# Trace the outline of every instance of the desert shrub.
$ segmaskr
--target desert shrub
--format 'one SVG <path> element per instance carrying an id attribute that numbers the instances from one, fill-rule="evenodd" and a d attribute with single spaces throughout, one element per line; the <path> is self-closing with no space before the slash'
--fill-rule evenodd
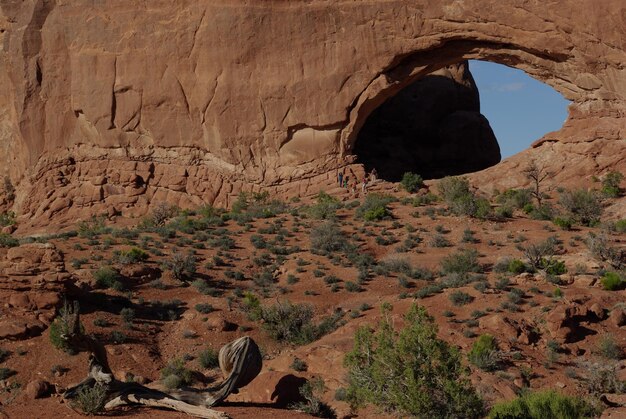
<path id="1" fill-rule="evenodd" d="M 170 204 L 164 202 L 160 202 L 153 206 L 152 210 L 147 220 L 148 223 L 157 226 L 163 226 L 166 222 L 166 221 L 175 216 L 180 211 L 177 207 Z"/>
<path id="2" fill-rule="evenodd" d="M 115 250 L 113 253 L 113 260 L 121 264 L 131 264 L 146 261 L 149 257 L 148 253 L 136 247 L 132 247 L 131 249 L 127 250 Z"/>
<path id="3" fill-rule="evenodd" d="M 123 284 L 119 280 L 120 276 L 117 270 L 109 266 L 102 266 L 97 270 L 93 272 L 94 279 L 97 287 L 102 288 L 111 288 L 117 290 L 123 290 Z"/>
<path id="4" fill-rule="evenodd" d="M 128 336 L 124 333 L 120 331 L 114 330 L 115 331 L 111 331 L 110 336 L 111 341 L 114 343 L 118 344 L 122 344 L 126 342 L 128 338 Z"/>
<path id="5" fill-rule="evenodd" d="M 127 308 L 122 308 L 120 311 L 120 315 L 125 324 L 130 325 L 131 325 L 134 320 L 136 315 L 135 311 L 131 308 L 125 307 Z"/>
<path id="6" fill-rule="evenodd" d="M 554 259 L 542 259 L 540 266 L 548 275 L 561 275 L 567 272 L 564 262 Z"/>
<path id="7" fill-rule="evenodd" d="M 293 370 L 300 372 L 303 372 L 307 370 L 308 366 L 306 362 L 301 359 L 296 357 L 290 366 Z"/>
<path id="8" fill-rule="evenodd" d="M 522 261 L 518 259 L 508 259 L 506 264 L 505 271 L 514 274 L 520 274 L 526 271 L 527 271 L 527 267 L 525 263 Z M 494 270 L 498 271 L 494 266 Z"/>
<path id="9" fill-rule="evenodd" d="M 602 181 L 602 192 L 605 196 L 613 198 L 619 197 L 621 192 L 620 185 L 625 176 L 621 173 L 616 171 L 612 171 L 607 173 Z"/>
<path id="10" fill-rule="evenodd" d="M 13 370 L 9 368 L 5 367 L 0 367 L 0 380 L 5 380 L 10 377 L 16 374 L 17 373 Z"/>
<path id="11" fill-rule="evenodd" d="M 512 208 L 523 209 L 527 205 L 532 204 L 532 192 L 528 189 L 507 189 L 496 197 L 496 202 L 502 206 Z"/>
<path id="12" fill-rule="evenodd" d="M 458 177 L 445 177 L 438 182 L 438 189 L 444 200 L 452 212 L 458 215 L 465 215 L 478 218 L 486 218 L 491 214 L 492 210 L 489 201 L 483 198 L 476 197 L 469 187 L 469 182 L 466 178 Z"/>
<path id="13" fill-rule="evenodd" d="M 287 342 L 295 344 L 304 344 L 309 343 L 318 339 L 325 334 L 329 333 L 337 328 L 343 313 L 338 312 L 329 317 L 324 318 L 318 325 L 313 322 L 313 309 L 310 305 L 304 304 L 294 304 L 289 301 L 279 302 L 271 306 L 265 306 L 257 305 L 255 309 L 254 317 L 263 320 L 263 327 L 273 339 Z"/>
<path id="14" fill-rule="evenodd" d="M 256 249 L 262 249 L 267 248 L 268 244 L 266 240 L 263 236 L 258 234 L 255 234 L 250 237 L 250 240 L 253 245 Z"/>
<path id="15" fill-rule="evenodd" d="M 6 212 L 0 213 L 0 227 L 6 227 L 4 226 L 14 225 L 16 221 L 16 216 L 14 212 L 8 211 L 10 212 Z"/>
<path id="16" fill-rule="evenodd" d="M 441 261 L 441 270 L 443 274 L 457 273 L 463 275 L 473 272 L 481 272 L 482 268 L 478 262 L 478 252 L 474 249 L 463 249 L 444 257 Z"/>
<path id="17" fill-rule="evenodd" d="M 544 203 L 540 206 L 536 207 L 532 205 L 526 206 L 524 207 L 524 211 L 528 213 L 532 219 L 539 220 L 550 220 L 554 218 L 555 212 L 554 208 L 548 203 Z"/>
<path id="18" fill-rule="evenodd" d="M 498 207 L 497 207 L 495 211 L 495 213 L 498 217 L 505 218 L 511 218 L 513 215 L 513 208 L 507 205 L 502 205 Z"/>
<path id="19" fill-rule="evenodd" d="M 401 186 L 409 193 L 413 193 L 419 190 L 423 185 L 423 180 L 421 176 L 417 174 L 409 172 L 405 172 L 400 182 Z"/>
<path id="20" fill-rule="evenodd" d="M 452 245 L 452 244 L 446 237 L 439 233 L 435 233 L 431 238 L 428 244 L 432 247 L 439 248 L 448 247 Z"/>
<path id="21" fill-rule="evenodd" d="M 283 202 L 275 199 L 270 199 L 268 191 L 253 193 L 241 192 L 233 205 L 231 212 L 232 218 L 241 223 L 245 223 L 258 218 L 270 218 L 283 213 L 288 209 L 287 205 Z"/>
<path id="22" fill-rule="evenodd" d="M 585 243 L 593 255 L 593 256 L 601 260 L 609 263 L 615 269 L 621 269 L 625 262 L 626 258 L 626 253 L 621 249 L 610 246 L 608 239 L 604 234 L 595 234 L 590 232 Z"/>
<path id="23" fill-rule="evenodd" d="M 626 233 L 626 219 L 623 219 L 616 221 L 614 224 L 615 231 L 619 233 Z"/>
<path id="24" fill-rule="evenodd" d="M 344 285 L 346 291 L 351 292 L 359 292 L 362 290 L 361 286 L 356 283 L 352 281 L 346 281 Z"/>
<path id="25" fill-rule="evenodd" d="M 331 255 L 345 249 L 348 243 L 347 238 L 336 223 L 327 221 L 311 230 L 310 236 L 311 246 L 311 252 L 324 255 Z"/>
<path id="26" fill-rule="evenodd" d="M 92 386 L 84 386 L 79 389 L 74 399 L 72 400 L 71 405 L 84 413 L 88 415 L 95 415 L 104 410 L 104 408 L 107 398 L 107 390 L 105 386 L 98 383 L 96 383 Z"/>
<path id="27" fill-rule="evenodd" d="M 556 225 L 562 229 L 568 231 L 572 229 L 573 224 L 572 220 L 568 218 L 556 217 L 552 220 L 555 225 Z"/>
<path id="28" fill-rule="evenodd" d="M 193 375 L 192 371 L 186 368 L 184 360 L 178 358 L 173 360 L 165 367 L 161 371 L 161 377 L 165 386 L 169 389 L 173 389 L 192 384 L 193 382 Z"/>
<path id="29" fill-rule="evenodd" d="M 540 243 L 536 243 L 530 244 L 523 248 L 523 252 L 527 259 L 530 266 L 536 269 L 543 269 L 545 262 L 546 258 L 551 258 L 555 254 L 556 248 L 556 244 L 553 238 L 549 238 L 545 241 Z"/>
<path id="30" fill-rule="evenodd" d="M 71 337 L 75 334 L 75 319 L 74 310 L 77 308 L 72 308 L 66 301 L 63 307 L 59 310 L 59 314 L 50 325 L 49 330 L 49 337 L 51 342 L 54 347 L 70 354 L 75 354 L 77 349 L 73 346 L 75 343 L 68 338 Z M 84 333 L 84 327 L 80 323 L 77 328 L 80 334 Z"/>
<path id="31" fill-rule="evenodd" d="M 336 198 L 322 191 L 318 195 L 316 204 L 310 206 L 305 209 L 305 213 L 312 218 L 317 219 L 324 219 L 322 220 L 334 219 L 336 216 L 336 211 L 342 207 L 341 202 Z"/>
<path id="32" fill-rule="evenodd" d="M 211 348 L 207 348 L 199 353 L 198 358 L 198 362 L 201 368 L 206 369 L 210 369 L 217 368 L 219 365 L 218 352 Z"/>
<path id="33" fill-rule="evenodd" d="M 466 178 L 458 177 L 445 177 L 439 181 L 437 187 L 440 194 L 448 205 L 451 205 L 457 200 L 471 194 L 469 186 L 469 182 Z"/>
<path id="34" fill-rule="evenodd" d="M 597 224 L 603 211 L 601 200 L 597 192 L 580 189 L 579 190 L 569 191 L 564 191 L 560 196 L 559 201 L 561 205 L 569 214 L 574 221 L 586 226 L 591 226 Z"/>
<path id="35" fill-rule="evenodd" d="M 580 370 L 585 372 L 584 381 L 587 389 L 592 396 L 599 397 L 603 394 L 608 393 L 613 393 L 620 394 L 626 392 L 626 381 L 621 381 L 618 376 L 619 366 L 618 362 L 602 359 L 598 362 L 584 361 L 579 363 Z"/>
<path id="36" fill-rule="evenodd" d="M 19 241 L 15 238 L 9 234 L 0 232 L 0 248 L 8 248 L 15 247 L 19 246 Z"/>
<path id="37" fill-rule="evenodd" d="M 596 352 L 603 357 L 609 359 L 617 360 L 621 359 L 622 355 L 622 350 L 620 346 L 616 341 L 612 334 L 604 334 L 600 339 L 597 345 Z"/>
<path id="38" fill-rule="evenodd" d="M 468 359 L 472 364 L 485 371 L 492 371 L 497 370 L 500 366 L 500 359 L 495 339 L 492 335 L 484 334 L 479 337 L 474 343 L 468 355 Z"/>
<path id="39" fill-rule="evenodd" d="M 207 303 L 199 303 L 195 305 L 196 312 L 197 311 L 203 314 L 208 314 L 214 311 L 214 309 L 212 305 Z"/>
<path id="40" fill-rule="evenodd" d="M 172 275 L 178 280 L 184 280 L 188 276 L 192 275 L 196 272 L 197 266 L 197 261 L 195 256 L 190 253 L 184 254 L 176 250 L 174 250 L 170 258 L 163 262 L 164 267 L 172 272 Z"/>
<path id="41" fill-rule="evenodd" d="M 580 397 L 562 395 L 553 390 L 546 390 L 544 391 L 527 393 L 516 399 L 509 401 L 497 403 L 492 409 L 489 414 L 489 419 L 542 419 L 546 418 L 565 419 L 573 419 L 595 417 L 598 413 L 590 403 Z"/>
<path id="42" fill-rule="evenodd" d="M 89 220 L 78 222 L 78 236 L 86 238 L 94 238 L 109 231 L 105 226 L 105 217 L 100 217 L 92 216 Z"/>
<path id="43" fill-rule="evenodd" d="M 395 331 L 388 313 L 389 308 L 384 308 L 382 318 L 376 331 L 368 327 L 361 327 L 356 331 L 354 339 L 354 348 L 346 355 L 344 363 L 348 369 L 348 386 L 346 398 L 354 408 L 370 403 L 402 416 L 429 417 L 452 417 L 477 418 L 483 416 L 483 404 L 467 377 L 466 371 L 462 366 L 458 350 L 437 337 L 437 326 L 424 308 L 413 305 L 405 317 L 405 326 L 401 331 Z"/>
<path id="44" fill-rule="evenodd" d="M 318 379 L 307 382 L 299 388 L 300 397 L 304 400 L 290 405 L 289 408 L 303 412 L 314 417 L 327 418 L 336 418 L 336 414 L 332 408 L 320 399 L 321 395 L 325 389 L 324 381 L 319 377 Z"/>
<path id="45" fill-rule="evenodd" d="M 460 306 L 468 304 L 472 301 L 473 301 L 473 297 L 470 295 L 461 291 L 454 291 L 449 295 L 449 299 L 452 303 L 452 304 L 456 306 Z"/>
<path id="46" fill-rule="evenodd" d="M 620 290 L 626 288 L 626 281 L 619 273 L 615 272 L 607 272 L 601 277 L 601 282 L 605 290 L 613 291 Z"/>
<path id="47" fill-rule="evenodd" d="M 369 221 L 380 220 L 391 217 L 391 212 L 387 206 L 393 201 L 393 197 L 384 194 L 376 193 L 369 193 L 363 202 L 357 209 L 355 213 L 356 217 Z"/>

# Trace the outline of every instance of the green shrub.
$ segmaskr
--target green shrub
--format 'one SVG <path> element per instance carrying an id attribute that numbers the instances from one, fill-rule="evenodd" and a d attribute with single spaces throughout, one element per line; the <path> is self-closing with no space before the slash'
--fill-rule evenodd
<path id="1" fill-rule="evenodd" d="M 401 186 L 409 193 L 413 193 L 419 190 L 423 185 L 423 180 L 421 176 L 417 174 L 409 172 L 405 172 L 400 182 Z"/>
<path id="2" fill-rule="evenodd" d="M 196 312 L 197 311 L 203 314 L 208 314 L 214 311 L 214 309 L 212 305 L 207 303 L 199 303 L 195 305 Z"/>
<path id="3" fill-rule="evenodd" d="M 548 275 L 561 275 L 567 272 L 564 262 L 554 259 L 543 259 L 541 262 L 541 268 L 545 270 Z"/>
<path id="4" fill-rule="evenodd" d="M 555 225 L 556 225 L 562 229 L 568 231 L 572 229 L 573 223 L 571 219 L 567 218 L 556 217 L 552 220 Z"/>
<path id="5" fill-rule="evenodd" d="M 532 205 L 532 192 L 527 189 L 508 189 L 503 192 L 496 197 L 496 202 L 505 207 L 523 209 L 528 205 Z"/>
<path id="6" fill-rule="evenodd" d="M 507 271 L 514 274 L 520 274 L 526 271 L 527 269 L 526 264 L 520 260 L 518 259 L 514 259 L 509 262 L 509 263 L 507 267 Z"/>
<path id="7" fill-rule="evenodd" d="M 489 419 L 542 419 L 546 418 L 563 419 L 580 419 L 584 418 L 595 417 L 598 413 L 590 403 L 583 399 L 577 397 L 562 395 L 553 390 L 546 390 L 544 391 L 527 393 L 520 397 L 511 401 L 503 402 L 496 404 L 489 413 Z"/>
<path id="8" fill-rule="evenodd" d="M 600 339 L 597 346 L 596 352 L 606 359 L 619 360 L 622 358 L 622 350 L 619 344 L 612 335 L 608 334 L 604 334 Z"/>
<path id="9" fill-rule="evenodd" d="M 317 195 L 317 203 L 306 208 L 305 213 L 312 218 L 316 219 L 320 219 L 327 220 L 336 218 L 336 211 L 342 207 L 341 202 L 336 198 L 322 191 Z"/>
<path id="10" fill-rule="evenodd" d="M 461 291 L 454 291 L 449 295 L 449 299 L 452 303 L 453 305 L 458 306 L 462 306 L 468 304 L 472 302 L 474 298 L 470 295 Z"/>
<path id="11" fill-rule="evenodd" d="M 19 241 L 15 238 L 9 234 L 5 233 L 0 233 L 0 248 L 8 248 L 15 247 L 19 246 Z"/>
<path id="12" fill-rule="evenodd" d="M 464 249 L 444 257 L 441 261 L 441 270 L 443 274 L 457 273 L 463 275 L 473 272 L 481 272 L 482 268 L 478 262 L 478 252 L 474 249 Z"/>
<path id="13" fill-rule="evenodd" d="M 120 312 L 120 315 L 125 324 L 131 325 L 135 318 L 136 314 L 134 309 L 130 308 L 126 307 L 128 308 L 122 308 Z"/>
<path id="14" fill-rule="evenodd" d="M 296 403 L 289 405 L 289 408 L 303 412 L 314 417 L 336 419 L 336 414 L 332 408 L 320 399 L 321 395 L 325 389 L 324 381 L 320 378 L 318 378 L 311 381 L 308 381 L 298 389 L 302 400 Z"/>
<path id="15" fill-rule="evenodd" d="M 111 288 L 117 290 L 123 290 L 123 284 L 119 280 L 120 277 L 118 271 L 113 268 L 109 266 L 103 266 L 96 270 L 93 274 L 95 281 L 97 287 L 102 288 Z"/>
<path id="16" fill-rule="evenodd" d="M 478 218 L 485 218 L 492 214 L 492 210 L 489 201 L 483 198 L 476 197 L 469 187 L 469 182 L 466 178 L 456 177 L 445 177 L 439 181 L 437 187 L 445 202 L 453 213 L 459 215 L 465 215 Z"/>
<path id="17" fill-rule="evenodd" d="M 468 358 L 470 362 L 479 368 L 485 371 L 493 371 L 499 368 L 500 364 L 499 355 L 495 339 L 492 335 L 484 334 L 479 337 L 474 343 L 468 355 Z"/>
<path id="18" fill-rule="evenodd" d="M 616 232 L 621 233 L 626 233 L 626 219 L 623 219 L 616 221 L 614 225 L 615 229 Z"/>
<path id="19" fill-rule="evenodd" d="M 601 282 L 605 290 L 614 291 L 620 290 L 626 288 L 626 280 L 623 279 L 621 275 L 615 272 L 606 272 L 601 279 Z"/>
<path id="20" fill-rule="evenodd" d="M 256 313 L 259 319 L 263 320 L 263 327 L 273 339 L 287 342 L 295 344 L 304 344 L 309 343 L 318 339 L 322 336 L 337 328 L 343 313 L 338 312 L 331 316 L 324 319 L 318 324 L 313 323 L 313 308 L 305 304 L 294 304 L 289 301 L 279 302 L 271 306 L 258 306 Z"/>
<path id="21" fill-rule="evenodd" d="M 60 309 L 59 314 L 50 325 L 49 330 L 49 337 L 52 344 L 55 348 L 60 349 L 70 354 L 76 354 L 76 348 L 72 345 L 76 342 L 70 338 L 80 338 L 80 336 L 75 336 L 74 324 L 75 320 L 74 309 L 68 304 L 64 302 L 64 306 Z M 82 335 L 84 332 L 84 328 L 81 323 L 78 327 L 78 332 Z"/>
<path id="22" fill-rule="evenodd" d="M 4 213 L 0 213 L 0 227 L 6 227 L 4 226 L 14 225 L 16 221 L 16 216 L 14 212 L 2 212 Z"/>
<path id="23" fill-rule="evenodd" d="M 198 362 L 202 369 L 210 369 L 217 368 L 219 365 L 218 352 L 211 348 L 207 348 L 200 352 L 198 356 Z"/>
<path id="24" fill-rule="evenodd" d="M 478 418 L 483 416 L 483 404 L 467 377 L 466 371 L 462 366 L 458 350 L 437 337 L 437 326 L 424 308 L 413 305 L 405 317 L 405 327 L 399 331 L 394 330 L 390 317 L 383 315 L 376 332 L 367 327 L 360 327 L 355 334 L 353 350 L 346 354 L 344 363 L 348 369 L 348 386 L 346 398 L 354 408 L 370 403 L 390 412 L 403 416 L 425 417 L 451 417 Z M 384 314 L 390 308 L 384 308 Z"/>
<path id="25" fill-rule="evenodd" d="M 568 191 L 564 191 L 560 196 L 559 201 L 562 207 L 569 213 L 571 218 L 582 225 L 589 226 L 595 225 L 599 222 L 603 209 L 600 197 L 596 192 L 579 189 L 580 190 Z"/>
<path id="26" fill-rule="evenodd" d="M 85 385 L 78 390 L 76 397 L 72 400 L 71 405 L 84 413 L 88 415 L 95 415 L 104 410 L 104 407 L 107 400 L 107 390 L 105 386 L 98 383 L 96 383 L 92 386 Z"/>
<path id="27" fill-rule="evenodd" d="M 348 242 L 346 237 L 337 224 L 328 221 L 312 229 L 310 234 L 311 248 L 311 252 L 324 255 L 331 255 L 345 249 Z"/>
<path id="28" fill-rule="evenodd" d="M 196 272 L 197 266 L 197 260 L 195 256 L 191 253 L 184 254 L 175 250 L 174 251 L 170 258 L 164 262 L 165 268 L 171 271 L 174 278 L 181 281 L 187 277 L 192 275 Z"/>
<path id="29" fill-rule="evenodd" d="M 133 246 L 130 250 L 117 250 L 113 252 L 113 259 L 117 262 L 121 264 L 130 264 L 142 262 L 148 260 L 149 256 L 146 252 Z"/>
<path id="30" fill-rule="evenodd" d="M 602 181 L 602 192 L 605 196 L 613 198 L 619 197 L 621 192 L 620 185 L 625 176 L 621 173 L 616 171 L 612 171 L 607 173 Z"/>
<path id="31" fill-rule="evenodd" d="M 394 200 L 391 196 L 378 193 L 369 193 L 363 202 L 357 209 L 355 213 L 356 217 L 361 218 L 367 221 L 381 220 L 392 216 L 391 212 L 387 206 Z"/>
<path id="32" fill-rule="evenodd" d="M 185 363 L 183 359 L 174 359 L 165 367 L 161 371 L 161 377 L 165 386 L 170 389 L 179 388 L 183 386 L 193 384 L 193 372 L 185 367 Z"/>

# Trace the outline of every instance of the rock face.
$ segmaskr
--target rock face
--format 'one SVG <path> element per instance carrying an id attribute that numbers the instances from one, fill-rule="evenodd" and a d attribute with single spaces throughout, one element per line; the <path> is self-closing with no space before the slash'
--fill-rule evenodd
<path id="1" fill-rule="evenodd" d="M 355 141 L 368 116 L 382 103 L 425 75 L 468 59 L 484 59 L 516 67 L 547 83 L 573 102 L 568 120 L 560 131 L 546 135 L 537 146 L 518 157 L 522 161 L 537 157 L 547 159 L 565 180 L 625 163 L 626 55 L 624 47 L 624 3 L 620 0 L 571 0 L 550 4 L 535 2 L 369 0 L 356 2 L 310 1 L 306 2 L 222 0 L 132 2 L 73 0 L 13 0 L 0 3 L 0 174 L 9 178 L 0 205 L 12 207 L 23 219 L 74 218 L 83 212 L 143 212 L 151 203 L 166 201 L 185 206 L 209 203 L 228 204 L 239 190 L 267 190 L 288 195 L 311 192 L 334 180 L 334 170 L 355 161 Z M 482 175 L 486 182 L 502 180 L 502 169 L 495 168 Z M 516 161 L 502 167 L 508 171 L 522 163 Z"/>
<path id="2" fill-rule="evenodd" d="M 5 257 L 0 259 L 0 303 L 2 307 L 2 314 L 0 322 L 0 339 L 22 339 L 38 335 L 41 331 L 45 330 L 52 319 L 71 278 L 70 274 L 66 272 L 63 256 L 52 244 L 30 243 L 9 249 Z"/>
<path id="3" fill-rule="evenodd" d="M 381 178 L 386 180 L 399 181 L 405 172 L 417 172 L 425 178 L 441 177 L 471 172 L 490 167 L 500 161 L 500 150 L 494 134 L 486 118 L 480 114 L 479 93 L 466 62 L 444 67 L 420 79 L 404 89 L 371 113 L 356 139 L 354 151 L 368 172 L 375 168 Z"/>

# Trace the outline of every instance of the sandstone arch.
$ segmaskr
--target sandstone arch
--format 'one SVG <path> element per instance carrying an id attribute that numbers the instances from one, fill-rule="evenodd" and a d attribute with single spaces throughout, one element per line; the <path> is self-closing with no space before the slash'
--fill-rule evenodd
<path id="1" fill-rule="evenodd" d="M 544 136 L 540 153 L 530 150 L 504 163 L 507 172 L 534 153 L 549 159 L 563 180 L 591 173 L 624 163 L 626 80 L 624 33 L 626 15 L 622 1 L 498 2 L 486 0 L 446 1 L 371 0 L 355 2 L 206 0 L 190 2 L 151 2 L 32 0 L 3 2 L 0 8 L 0 37 L 2 41 L 0 77 L 0 175 L 8 175 L 17 186 L 17 200 L 7 204 L 30 219 L 73 219 L 78 214 L 111 208 L 140 214 L 152 202 L 168 200 L 184 206 L 210 202 L 226 205 L 239 190 L 267 188 L 285 194 L 308 193 L 334 178 L 333 170 L 349 162 L 355 135 L 369 112 L 389 96 L 422 75 L 463 59 L 479 58 L 513 66 L 554 87 L 573 103 L 568 120 L 560 131 Z M 477 175 L 486 183 L 498 178 L 495 168 Z"/>

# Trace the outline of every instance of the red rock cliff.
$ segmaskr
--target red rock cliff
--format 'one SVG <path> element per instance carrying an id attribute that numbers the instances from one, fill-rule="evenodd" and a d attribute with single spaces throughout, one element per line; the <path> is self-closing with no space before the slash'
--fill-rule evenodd
<path id="1" fill-rule="evenodd" d="M 76 211 L 99 211 L 109 206 L 144 209 L 152 202 L 167 200 L 190 206 L 210 201 L 225 204 L 239 189 L 269 187 L 292 193 L 304 192 L 333 175 L 329 172 L 350 160 L 356 136 L 368 115 L 381 103 L 423 75 L 465 59 L 484 59 L 517 67 L 555 88 L 574 103 L 563 129 L 544 138 L 549 146 L 539 155 L 562 167 L 563 176 L 579 176 L 566 160 L 574 155 L 591 162 L 593 170 L 624 162 L 626 91 L 625 12 L 623 0 L 571 0 L 548 3 L 541 1 L 448 0 L 435 2 L 423 0 L 295 1 L 196 0 L 131 2 L 124 0 L 7 0 L 0 2 L 0 175 L 8 175 L 18 191 L 12 207 L 23 216 L 48 218 L 57 215 L 71 218 Z M 488 171 L 482 174 L 486 182 L 498 177 Z M 523 160 L 533 155 L 531 149 L 516 158 Z"/>

